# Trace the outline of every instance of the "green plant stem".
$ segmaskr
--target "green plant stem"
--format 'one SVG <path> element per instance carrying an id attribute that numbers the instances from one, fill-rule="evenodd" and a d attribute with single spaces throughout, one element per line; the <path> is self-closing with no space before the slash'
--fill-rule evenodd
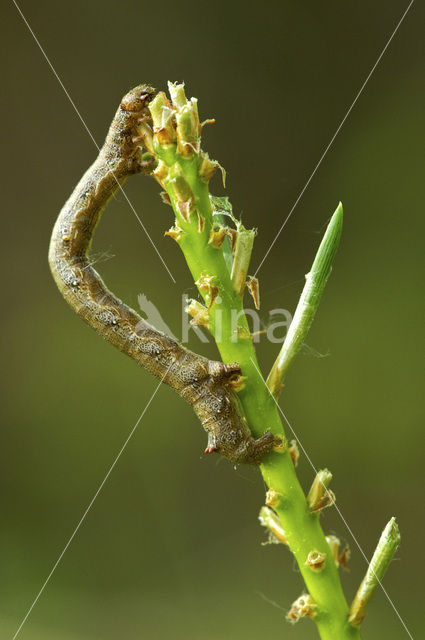
<path id="1" fill-rule="evenodd" d="M 199 177 L 200 153 L 195 153 L 189 157 L 183 157 L 178 151 L 178 146 L 171 144 L 164 148 L 156 143 L 155 152 L 167 167 L 159 179 L 167 192 L 174 210 L 179 231 L 177 239 L 192 275 L 208 308 L 208 327 L 215 339 L 224 363 L 238 362 L 246 379 L 244 388 L 238 393 L 252 434 L 258 438 L 267 430 L 284 437 L 284 432 L 277 405 L 260 373 L 243 306 L 242 296 L 233 289 L 230 274 L 221 250 L 208 243 L 213 220 L 208 185 Z M 315 603 L 317 612 L 314 618 L 322 640 L 351 640 L 360 638 L 360 631 L 348 624 L 348 607 L 341 585 L 337 569 L 321 526 L 318 514 L 310 512 L 304 493 L 298 480 L 288 448 L 283 452 L 275 451 L 267 455 L 260 467 L 264 479 L 268 487 L 278 493 L 278 498 L 273 507 L 279 516 L 290 548 L 296 559 L 307 588 Z M 201 227 L 196 212 L 183 216 L 179 204 L 178 181 L 183 177 L 185 185 L 189 185 L 196 209 L 202 221 Z M 319 573 L 305 564 L 308 555 L 313 549 L 326 554 L 325 566 Z M 199 282 L 207 276 L 218 290 L 218 295 L 214 300 L 210 289 L 199 286 Z M 233 314 L 238 314 L 238 330 L 234 331 Z"/>
<path id="2" fill-rule="evenodd" d="M 297 561 L 309 592 L 318 606 L 318 612 L 316 620 L 322 640 L 339 640 L 360 638 L 360 632 L 347 624 L 348 606 L 342 590 L 337 568 L 330 557 L 330 551 L 317 514 L 310 513 L 304 493 L 299 483 L 291 457 L 287 451 L 283 453 L 270 453 L 260 467 L 266 485 L 280 494 L 279 504 L 274 507 L 278 514 L 288 540 L 289 546 Z M 231 312 L 242 312 L 242 301 L 233 291 L 228 270 L 221 252 L 208 244 L 207 222 L 203 233 L 183 234 L 179 243 L 195 282 L 205 273 L 216 278 L 221 300 L 215 303 L 210 311 L 211 323 L 210 329 L 215 338 L 224 363 L 238 362 L 246 379 L 245 386 L 239 394 L 253 436 L 259 437 L 268 429 L 274 433 L 283 435 L 283 428 L 275 402 L 259 373 L 255 351 L 250 337 L 239 339 L 231 333 Z M 211 216 L 207 185 L 196 184 L 188 170 L 186 176 L 195 194 L 197 207 L 206 222 Z M 308 553 L 313 549 L 326 553 L 329 560 L 321 572 L 317 574 L 305 564 Z M 239 318 L 239 325 L 249 332 L 247 319 L 243 313 Z M 218 319 L 220 317 L 221 335 L 217 335 Z M 183 221 L 179 220 L 182 227 L 186 226 Z"/>

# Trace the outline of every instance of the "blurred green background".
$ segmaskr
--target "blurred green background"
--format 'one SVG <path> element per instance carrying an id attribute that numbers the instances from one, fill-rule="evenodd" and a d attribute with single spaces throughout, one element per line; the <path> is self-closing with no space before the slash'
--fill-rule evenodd
<path id="1" fill-rule="evenodd" d="M 397 515 L 403 542 L 384 585 L 414 637 L 423 614 L 423 580 L 418 568 L 423 558 L 422 321 L 421 258 L 423 242 L 425 106 L 423 4 L 416 1 L 261 269 L 262 317 L 277 306 L 293 310 L 325 224 L 340 199 L 344 203 L 345 227 L 335 267 L 305 349 L 290 372 L 281 404 L 315 465 L 332 469 L 339 508 L 368 556 L 388 518 Z M 97 152 L 11 1 L 3 4 L 4 116 L 2 258 L 3 279 L 1 485 L 1 638 L 12 637 L 158 382 L 101 339 L 68 308 L 55 286 L 47 266 L 48 239 L 59 209 Z M 257 267 L 408 4 L 400 1 L 298 2 L 146 2 L 102 0 L 35 3 L 21 0 L 21 8 L 98 143 L 102 141 L 122 94 L 142 81 L 164 89 L 168 80 L 185 80 L 188 94 L 198 96 L 201 118 L 216 117 L 217 124 L 206 131 L 203 146 L 228 170 L 227 194 L 246 225 L 259 227 L 252 266 Z M 201 455 L 206 439 L 190 407 L 164 386 L 159 392 L 20 633 L 22 640 L 199 639 L 316 638 L 316 632 L 309 620 L 290 628 L 284 614 L 304 587 L 288 550 L 260 544 L 266 538 L 256 519 L 265 494 L 258 471 Z M 162 234 L 171 224 L 170 210 L 161 203 L 155 182 L 143 177 L 131 179 L 125 189 L 178 281 L 174 286 L 122 195 L 114 198 L 96 235 L 95 252 L 110 256 L 98 266 L 109 287 L 134 307 L 141 292 L 155 302 L 174 333 L 181 335 L 181 292 L 195 293 L 180 250 Z M 364 638 L 400 639 L 409 637 L 382 592 L 378 592 L 364 624 Z M 322 519 L 325 528 L 351 543 L 351 572 L 341 576 L 350 600 L 364 573 L 366 563 L 336 511 L 330 508 Z M 265 372 L 272 363 L 278 346 L 261 342 L 259 349 Z M 314 473 L 303 456 L 298 468 L 303 486 L 309 487 Z M 215 358 L 215 349 L 192 338 L 190 347 Z M 218 177 L 212 191 L 223 194 Z"/>

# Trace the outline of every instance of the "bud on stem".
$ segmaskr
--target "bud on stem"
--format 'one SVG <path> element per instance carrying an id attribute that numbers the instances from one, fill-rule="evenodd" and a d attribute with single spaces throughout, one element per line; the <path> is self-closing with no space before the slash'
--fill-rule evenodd
<path id="1" fill-rule="evenodd" d="M 348 560 L 350 559 L 351 554 L 349 546 L 346 544 L 340 552 L 341 541 L 334 535 L 329 535 L 325 537 L 329 546 L 331 553 L 333 559 L 336 567 L 342 567 L 348 570 L 347 567 Z"/>
<path id="2" fill-rule="evenodd" d="M 186 99 L 184 88 L 184 84 L 178 84 L 168 83 L 169 90 L 172 102 L 175 108 L 175 112 L 177 137 L 177 150 L 183 157 L 191 157 L 194 153 L 198 154 L 200 150 L 201 127 L 199 118 L 196 98 Z"/>
<path id="3" fill-rule="evenodd" d="M 149 106 L 153 122 L 155 139 L 160 146 L 163 147 L 171 145 L 176 142 L 175 113 L 169 101 L 164 92 L 159 92 Z"/>
<path id="4" fill-rule="evenodd" d="M 313 482 L 307 497 L 307 502 L 311 511 L 316 512 L 320 511 L 325 508 L 331 506 L 335 501 L 335 496 L 333 492 L 328 489 L 330 483 L 333 475 L 326 469 L 319 471 L 316 475 Z"/>
<path id="5" fill-rule="evenodd" d="M 245 289 L 248 269 L 252 251 L 255 234 L 255 230 L 247 230 L 240 224 L 237 231 L 231 277 L 233 289 L 241 298 Z"/>
<path id="6" fill-rule="evenodd" d="M 210 318 L 209 316 L 208 309 L 198 301 L 194 300 L 190 300 L 185 310 L 188 314 L 192 316 L 191 324 L 195 326 L 203 326 L 209 329 L 209 322 Z"/>
<path id="7" fill-rule="evenodd" d="M 288 545 L 287 539 L 278 516 L 272 509 L 266 506 L 263 506 L 260 511 L 259 516 L 259 520 L 261 525 L 265 527 L 272 536 L 272 540 L 283 544 Z"/>
<path id="8" fill-rule="evenodd" d="M 314 548 L 308 555 L 305 563 L 312 571 L 319 572 L 324 568 L 326 560 L 326 553 L 321 552 Z"/>

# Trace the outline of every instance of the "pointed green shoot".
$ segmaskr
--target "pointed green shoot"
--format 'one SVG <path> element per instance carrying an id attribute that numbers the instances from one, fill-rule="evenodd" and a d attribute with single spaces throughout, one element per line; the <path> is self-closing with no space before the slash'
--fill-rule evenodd
<path id="1" fill-rule="evenodd" d="M 399 546 L 401 538 L 395 518 L 393 516 L 386 526 L 381 536 L 368 568 L 365 576 L 358 590 L 350 608 L 349 621 L 352 626 L 359 627 L 367 612 L 367 607 L 373 594 L 386 572 L 393 557 Z"/>
<path id="2" fill-rule="evenodd" d="M 315 316 L 322 294 L 331 271 L 332 265 L 338 246 L 341 234 L 343 218 L 343 208 L 340 202 L 330 221 L 318 250 L 310 272 L 306 276 L 306 282 L 298 303 L 293 319 L 280 352 L 271 370 L 266 383 L 273 395 L 277 398 L 282 388 L 284 379 L 289 368 L 303 343 Z"/>

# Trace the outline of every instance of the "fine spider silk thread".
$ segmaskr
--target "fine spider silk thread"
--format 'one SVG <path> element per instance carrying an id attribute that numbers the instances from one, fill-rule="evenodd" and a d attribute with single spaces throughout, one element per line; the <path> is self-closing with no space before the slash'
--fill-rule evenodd
<path id="1" fill-rule="evenodd" d="M 274 437 L 269 431 L 255 441 L 251 435 L 239 401 L 231 385 L 241 372 L 239 365 L 213 361 L 194 353 L 147 323 L 135 312 L 110 292 L 92 265 L 88 255 L 95 228 L 107 203 L 130 175 L 151 172 L 154 167 L 154 160 L 143 161 L 141 143 L 141 127 L 147 127 L 148 105 L 155 91 L 147 85 L 140 85 L 124 96 L 112 123 L 104 144 L 96 160 L 83 176 L 61 211 L 54 227 L 49 250 L 49 264 L 56 283 L 63 296 L 79 315 L 100 334 L 123 352 L 130 356 L 151 373 L 169 385 L 193 407 L 208 435 L 206 453 L 219 452 L 233 462 L 258 464 L 275 443 Z"/>

